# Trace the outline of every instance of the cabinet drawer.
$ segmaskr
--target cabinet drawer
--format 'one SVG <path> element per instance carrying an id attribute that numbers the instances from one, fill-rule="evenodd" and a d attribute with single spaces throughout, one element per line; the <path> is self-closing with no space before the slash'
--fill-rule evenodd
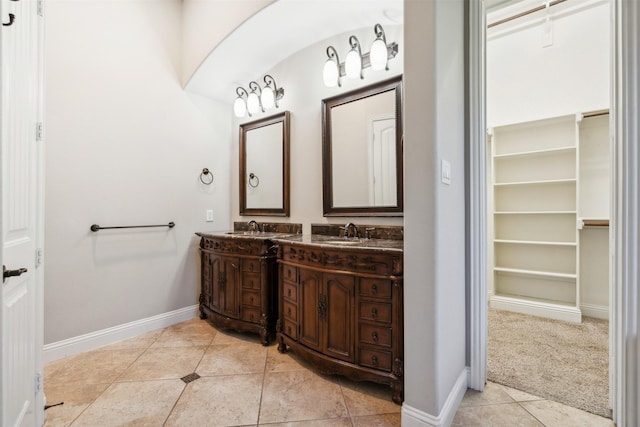
<path id="1" fill-rule="evenodd" d="M 283 333 L 295 340 L 297 341 L 298 339 L 298 333 L 297 324 L 293 322 L 289 321 L 285 319 L 283 323 Z"/>
<path id="2" fill-rule="evenodd" d="M 288 301 L 284 301 L 283 308 L 283 313 L 285 317 L 295 322 L 297 322 L 297 306 Z"/>
<path id="3" fill-rule="evenodd" d="M 292 266 L 287 265 L 283 265 L 282 271 L 283 277 L 283 279 L 293 282 L 297 282 L 297 268 Z"/>
<path id="4" fill-rule="evenodd" d="M 374 350 L 364 347 L 360 347 L 359 362 L 360 365 L 382 370 L 387 371 L 391 371 L 392 361 L 391 352 Z"/>
<path id="5" fill-rule="evenodd" d="M 243 291 L 242 294 L 242 304 L 245 305 L 257 307 L 260 307 L 260 293 L 255 291 Z"/>
<path id="6" fill-rule="evenodd" d="M 254 289 L 259 290 L 260 288 L 260 277 L 259 273 L 250 273 L 246 272 L 242 274 L 242 287 L 248 289 Z"/>
<path id="7" fill-rule="evenodd" d="M 371 320 L 380 322 L 391 323 L 391 303 L 381 303 L 377 302 L 361 301 L 360 304 L 360 319 Z"/>
<path id="8" fill-rule="evenodd" d="M 283 296 L 294 302 L 297 302 L 297 285 L 293 283 L 290 283 L 285 281 L 284 283 L 283 281 L 283 290 L 284 294 Z"/>
<path id="9" fill-rule="evenodd" d="M 392 332 L 391 328 L 381 326 L 366 324 L 361 323 L 359 330 L 359 339 L 361 343 L 371 344 L 376 345 L 387 347 L 391 347 L 391 342 Z"/>
<path id="10" fill-rule="evenodd" d="M 360 284 L 360 295 L 365 296 L 391 299 L 391 281 L 382 279 L 368 279 L 362 278 Z"/>
<path id="11" fill-rule="evenodd" d="M 260 322 L 261 313 L 260 315 L 260 310 L 256 308 L 244 306 L 242 309 L 242 320 L 249 322 L 256 323 Z"/>
<path id="12" fill-rule="evenodd" d="M 259 260 L 249 259 L 244 259 L 242 263 L 242 269 L 243 271 L 254 272 L 258 273 L 260 268 L 260 264 Z"/>

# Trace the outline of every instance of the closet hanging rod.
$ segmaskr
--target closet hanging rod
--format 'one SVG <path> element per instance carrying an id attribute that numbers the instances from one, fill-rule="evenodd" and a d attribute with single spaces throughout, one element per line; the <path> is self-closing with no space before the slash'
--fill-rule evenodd
<path id="1" fill-rule="evenodd" d="M 90 230 L 94 232 L 96 232 L 100 230 L 111 229 L 117 229 L 140 228 L 162 227 L 166 227 L 173 228 L 176 224 L 172 221 L 167 224 L 153 225 L 144 225 L 124 226 L 120 226 L 102 227 L 97 224 L 94 224 L 90 226 Z"/>
<path id="2" fill-rule="evenodd" d="M 487 25 L 487 28 L 491 28 L 522 17 L 542 10 L 546 9 L 546 5 L 542 5 L 537 7 L 530 9 L 509 17 L 494 22 Z M 568 0 L 556 0 L 549 2 L 549 7 L 551 7 L 564 2 Z"/>

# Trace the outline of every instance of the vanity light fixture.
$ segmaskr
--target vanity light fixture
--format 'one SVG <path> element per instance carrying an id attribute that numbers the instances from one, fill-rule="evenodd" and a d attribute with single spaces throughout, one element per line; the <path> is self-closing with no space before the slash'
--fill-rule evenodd
<path id="1" fill-rule="evenodd" d="M 246 97 L 248 99 L 248 93 L 243 87 L 239 87 L 235 90 L 238 96 L 234 102 L 234 113 L 236 117 L 243 117 L 247 111 Z M 251 116 L 251 114 L 248 115 Z"/>
<path id="2" fill-rule="evenodd" d="M 272 76 L 267 74 L 263 78 L 265 85 L 262 90 L 262 94 L 261 98 L 262 106 L 266 109 L 270 109 L 274 107 L 278 108 L 278 102 L 284 95 L 284 88 L 278 88 L 274 79 Z"/>
<path id="3" fill-rule="evenodd" d="M 333 46 L 328 46 L 326 51 L 328 58 L 324 64 L 323 75 L 324 84 L 328 87 L 341 86 L 340 76 L 344 75 L 344 71 L 340 69 L 341 66 L 337 52 Z"/>
<path id="4" fill-rule="evenodd" d="M 260 97 L 262 93 L 261 88 L 254 80 L 249 83 L 249 87 L 251 90 L 247 98 L 247 108 L 250 115 L 258 113 L 260 111 L 264 112 L 264 109 L 260 101 Z"/>
<path id="5" fill-rule="evenodd" d="M 327 49 L 327 54 L 328 58 L 324 65 L 323 74 L 324 85 L 328 87 L 341 86 L 341 77 L 345 76 L 352 79 L 364 79 L 363 70 L 369 66 L 373 70 L 388 70 L 388 60 L 394 58 L 398 52 L 398 44 L 395 42 L 387 44 L 386 37 L 383 28 L 379 23 L 374 26 L 374 31 L 376 38 L 372 44 L 370 52 L 362 54 L 360 43 L 358 39 L 353 35 L 349 37 L 349 43 L 352 49 L 348 52 L 345 63 L 341 64 L 336 51 L 331 45 Z"/>
<path id="6" fill-rule="evenodd" d="M 363 79 L 364 77 L 362 72 L 363 68 L 362 54 L 359 41 L 356 36 L 352 35 L 349 39 L 349 43 L 351 47 L 351 49 L 348 53 L 345 60 L 345 70 L 347 78 L 354 79 L 358 78 Z"/>
<path id="7" fill-rule="evenodd" d="M 235 116 L 239 118 L 243 117 L 248 113 L 249 117 L 259 112 L 263 112 L 274 107 L 278 108 L 278 100 L 282 99 L 284 95 L 284 89 L 277 87 L 275 80 L 272 76 L 267 74 L 263 79 L 266 85 L 262 88 L 256 81 L 251 81 L 249 84 L 250 93 L 242 87 L 235 89 L 238 96 L 234 102 L 233 108 Z"/>

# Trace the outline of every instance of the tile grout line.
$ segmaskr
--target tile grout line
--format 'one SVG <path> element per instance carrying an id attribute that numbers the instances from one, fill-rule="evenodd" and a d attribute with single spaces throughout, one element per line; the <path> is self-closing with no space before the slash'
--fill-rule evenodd
<path id="1" fill-rule="evenodd" d="M 262 406 L 262 402 L 264 393 L 265 380 L 266 380 L 267 367 L 269 356 L 269 346 L 267 346 L 266 349 L 265 355 L 265 359 L 263 373 L 263 377 L 261 385 L 260 394 L 259 404 L 258 409 L 258 415 L 257 419 L 256 426 L 260 426 L 260 418 Z"/>
<path id="2" fill-rule="evenodd" d="M 525 407 L 521 404 L 523 402 L 517 402 L 520 407 L 530 415 L 543 426 L 545 427 L 549 427 L 542 421 L 532 413 Z M 542 400 L 545 401 L 547 400 Z"/>
<path id="3" fill-rule="evenodd" d="M 110 382 L 109 382 L 107 387 L 94 398 L 69 424 L 69 426 L 73 425 L 103 394 L 114 384 L 115 384 L 117 379 L 136 361 L 156 342 L 158 338 L 156 338 L 152 343 L 147 346 L 141 354 L 136 357 L 134 361 L 133 361 L 117 376 Z M 95 349 L 93 352 L 101 351 L 99 349 Z M 120 349 L 115 352 L 119 352 L 123 349 Z M 158 337 L 164 333 L 164 329 L 163 331 Z"/>
<path id="4" fill-rule="evenodd" d="M 184 394 L 187 388 L 190 383 L 185 383 L 183 389 L 180 394 L 177 398 L 168 414 L 164 421 L 162 425 L 164 427 L 175 409 L 178 403 Z M 197 370 L 205 356 L 208 350 L 211 346 L 216 335 L 218 331 L 216 329 L 216 333 L 212 336 L 211 340 L 208 345 L 204 346 L 204 350 L 200 359 L 194 368 L 192 373 L 197 373 Z"/>
<path id="5" fill-rule="evenodd" d="M 338 382 L 340 390 L 343 400 L 343 402 L 347 411 L 347 415 L 348 415 L 351 426 L 355 426 L 355 424 L 345 397 L 344 392 L 342 385 L 342 378 L 338 376 Z"/>

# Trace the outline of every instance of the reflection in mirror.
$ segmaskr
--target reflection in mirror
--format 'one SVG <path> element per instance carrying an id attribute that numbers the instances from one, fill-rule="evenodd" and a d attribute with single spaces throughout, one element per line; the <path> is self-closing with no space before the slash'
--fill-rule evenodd
<path id="1" fill-rule="evenodd" d="M 324 212 L 325 216 L 340 216 L 363 215 L 370 216 L 391 215 L 402 215 L 402 159 L 401 76 L 335 97 L 323 101 L 323 162 Z"/>
<path id="2" fill-rule="evenodd" d="M 240 215 L 264 215 L 289 216 L 289 111 L 283 113 L 241 125 L 240 132 Z"/>

